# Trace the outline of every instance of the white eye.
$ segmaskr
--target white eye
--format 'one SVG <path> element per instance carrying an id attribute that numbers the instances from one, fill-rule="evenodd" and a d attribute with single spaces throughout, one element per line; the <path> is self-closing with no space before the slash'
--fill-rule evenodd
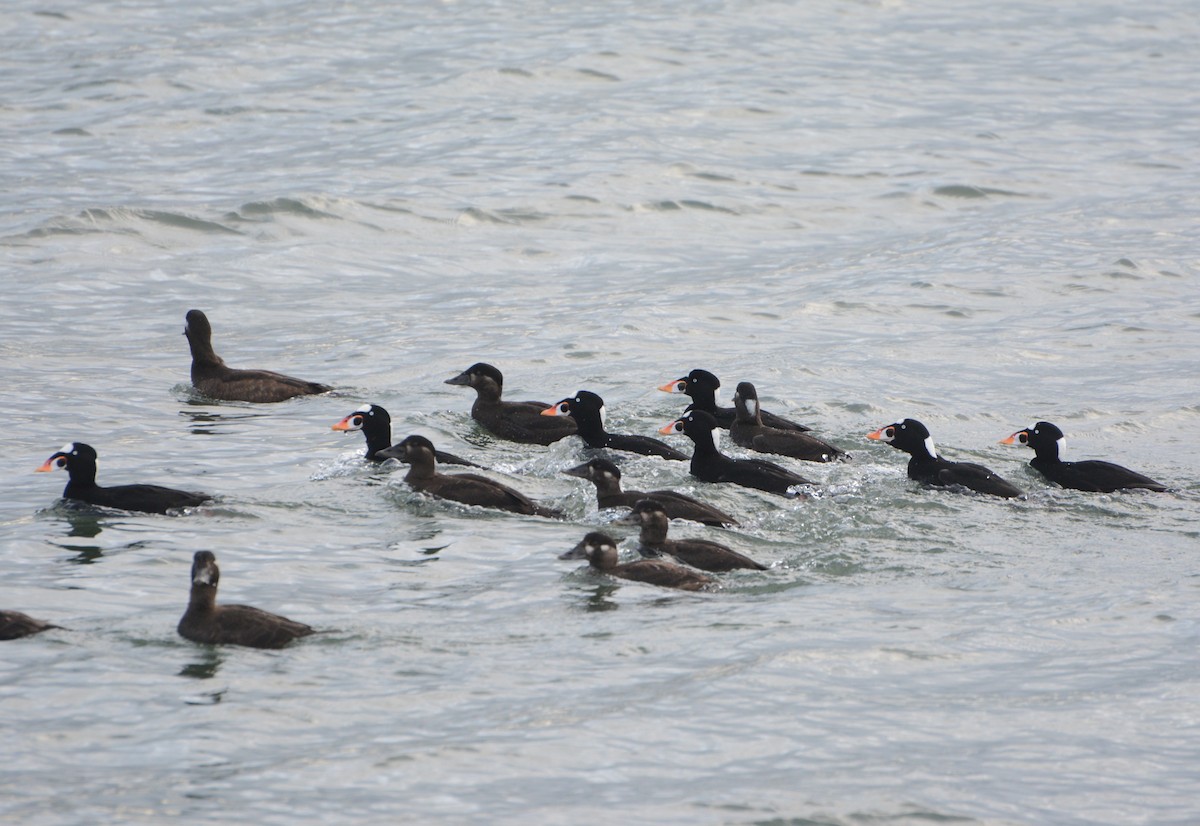
<path id="1" fill-rule="evenodd" d="M 925 446 L 931 456 L 935 458 L 938 456 L 932 437 L 926 437 L 924 441 Z"/>

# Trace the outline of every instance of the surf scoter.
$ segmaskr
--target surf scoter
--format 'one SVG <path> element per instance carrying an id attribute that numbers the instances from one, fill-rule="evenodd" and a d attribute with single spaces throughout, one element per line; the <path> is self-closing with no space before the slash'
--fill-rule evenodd
<path id="1" fill-rule="evenodd" d="M 324 393 L 334 389 L 327 385 L 306 381 L 266 370 L 231 369 L 215 352 L 212 345 L 212 332 L 210 323 L 203 311 L 192 309 L 187 312 L 184 334 L 188 339 L 192 355 L 191 380 L 197 391 L 210 398 L 221 400 L 255 402 L 278 402 L 298 396 Z"/>
<path id="2" fill-rule="evenodd" d="M 598 508 L 632 507 L 641 499 L 654 498 L 662 504 L 669 518 L 689 520 L 715 526 L 734 526 L 739 524 L 737 520 L 717 508 L 680 493 L 668 490 L 660 490 L 648 492 L 621 490 L 621 470 L 610 460 L 598 457 L 580 465 L 567 469 L 563 473 L 591 481 L 596 488 Z"/>
<path id="3" fill-rule="evenodd" d="M 910 479 L 935 487 L 964 487 L 976 492 L 1006 498 L 1016 498 L 1024 496 L 1024 492 L 982 465 L 964 462 L 953 462 L 939 457 L 928 429 L 921 422 L 907 417 L 902 421 L 885 426 L 866 435 L 868 439 L 886 442 L 892 447 L 910 454 L 907 473 Z"/>
<path id="4" fill-rule="evenodd" d="M 737 459 L 725 455 L 716 448 L 713 432 L 717 425 L 712 416 L 704 411 L 693 410 L 682 417 L 662 427 L 659 432 L 663 434 L 683 433 L 693 441 L 695 447 L 690 466 L 691 474 L 706 482 L 727 482 L 787 496 L 797 495 L 789 489 L 795 486 L 812 484 L 809 480 L 787 469 L 769 461 L 749 458 Z"/>
<path id="5" fill-rule="evenodd" d="M 105 487 L 99 486 L 95 480 L 97 469 L 97 453 L 90 445 L 74 442 L 66 445 L 47 459 L 37 472 L 45 472 L 65 468 L 69 475 L 69 480 L 63 491 L 63 498 L 81 501 L 94 505 L 125 510 L 164 514 L 172 510 L 198 506 L 212 499 L 208 494 L 184 491 L 156 485 L 134 484 Z"/>
<path id="6" fill-rule="evenodd" d="M 687 568 L 664 560 L 654 559 L 641 559 L 621 565 L 615 540 L 602 532 L 589 532 L 573 549 L 560 555 L 558 559 L 588 559 L 591 567 L 603 573 L 623 579 L 684 590 L 698 591 L 716 583 L 714 579 Z"/>
<path id="7" fill-rule="evenodd" d="M 361 430 L 366 440 L 367 446 L 365 457 L 368 461 L 381 462 L 386 460 L 377 455 L 378 452 L 391 446 L 391 417 L 387 410 L 380 406 L 367 403 L 333 425 L 331 430 L 347 432 Z M 437 450 L 435 454 L 437 462 L 475 467 L 481 466 L 446 451 Z"/>
<path id="8" fill-rule="evenodd" d="M 720 543 L 709 540 L 692 538 L 676 540 L 668 538 L 669 519 L 663 505 L 654 499 L 643 499 L 636 503 L 631 512 L 617 521 L 622 524 L 636 524 L 640 526 L 639 551 L 645 557 L 653 558 L 666 554 L 695 568 L 712 572 L 721 572 L 739 569 L 766 570 L 766 566 Z"/>
<path id="9" fill-rule="evenodd" d="M 691 400 L 691 404 L 686 408 L 685 413 L 694 410 L 703 411 L 713 416 L 719 426 L 729 430 L 736 418 L 736 408 L 719 407 L 716 402 L 716 391 L 720 386 L 720 381 L 713 373 L 700 369 L 693 369 L 688 375 L 662 385 L 657 389 L 670 393 L 687 394 Z M 763 423 L 768 426 L 786 430 L 793 430 L 803 432 L 811 429 L 768 411 L 761 411 Z"/>
<path id="10" fill-rule="evenodd" d="M 740 446 L 761 452 L 782 455 L 811 462 L 829 462 L 850 457 L 846 452 L 804 432 L 771 427 L 763 423 L 762 412 L 754 385 L 749 382 L 739 382 L 733 397 L 736 415 L 730 430 L 731 441 Z"/>
<path id="11" fill-rule="evenodd" d="M 566 398 L 541 411 L 541 416 L 569 416 L 575 421 L 578 434 L 589 448 L 599 449 L 608 448 L 680 461 L 687 461 L 689 457 L 658 439 L 641 435 L 609 434 L 604 427 L 606 414 L 604 402 L 600 395 L 580 389 L 573 397 Z"/>
<path id="12" fill-rule="evenodd" d="M 404 480 L 415 490 L 465 504 L 495 508 L 521 514 L 559 518 L 563 515 L 556 510 L 537 504 L 521 493 L 495 480 L 476 474 L 437 474 L 433 444 L 428 438 L 412 434 L 399 443 L 379 452 L 381 458 L 394 458 L 411 466 Z"/>
<path id="13" fill-rule="evenodd" d="M 470 412 L 472 417 L 486 429 L 498 437 L 517 442 L 548 445 L 577 432 L 576 424 L 571 418 L 545 418 L 541 414 L 550 404 L 537 401 L 511 402 L 502 401 L 503 377 L 500 371 L 490 364 L 476 363 L 455 377 L 445 380 L 446 384 L 473 387 L 478 394 Z"/>
<path id="14" fill-rule="evenodd" d="M 1159 492 L 1168 491 L 1167 486 L 1148 477 L 1125 467 L 1104 460 L 1063 461 L 1059 455 L 1065 445 L 1065 436 L 1057 426 L 1041 420 L 1031 428 L 1018 431 L 1000 442 L 1007 445 L 1022 444 L 1035 450 L 1035 458 L 1028 463 L 1049 480 L 1065 488 L 1094 492 L 1112 492 L 1125 489 L 1144 489 Z"/>
<path id="15" fill-rule="evenodd" d="M 13 610 L 0 610 L 0 640 L 11 640 L 40 633 L 47 630 L 62 628 L 60 626 L 36 619 L 24 613 Z"/>
<path id="16" fill-rule="evenodd" d="M 214 554 L 208 551 L 198 551 L 194 555 L 191 577 L 191 588 L 188 606 L 177 626 L 178 634 L 191 641 L 206 644 L 232 644 L 258 648 L 280 649 L 295 639 L 313 634 L 315 630 L 308 625 L 250 606 L 234 604 L 216 606 L 219 571 Z"/>

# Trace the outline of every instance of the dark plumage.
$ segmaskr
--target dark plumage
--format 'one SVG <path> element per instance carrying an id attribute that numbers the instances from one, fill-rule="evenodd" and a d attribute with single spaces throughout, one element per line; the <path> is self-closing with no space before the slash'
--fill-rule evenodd
<path id="1" fill-rule="evenodd" d="M 738 525 L 737 520 L 717 508 L 680 493 L 668 490 L 660 490 L 648 492 L 634 491 L 621 491 L 621 470 L 612 462 L 603 458 L 595 458 L 586 463 L 567 469 L 564 473 L 591 481 L 596 488 L 598 508 L 633 507 L 640 499 L 653 498 L 662 504 L 669 518 L 690 520 L 716 526 Z"/>
<path id="2" fill-rule="evenodd" d="M 194 387 L 205 396 L 220 400 L 258 402 L 278 402 L 297 396 L 318 394 L 330 391 L 331 386 L 303 380 L 266 370 L 248 370 L 229 368 L 213 349 L 211 325 L 202 311 L 194 309 L 187 312 L 184 334 L 188 339 L 192 355 L 191 380 Z"/>
<path id="3" fill-rule="evenodd" d="M 605 429 L 605 407 L 602 397 L 589 391 L 579 390 L 574 396 L 561 400 L 541 412 L 541 416 L 570 416 L 575 422 L 578 434 L 589 448 L 599 449 L 606 448 L 686 462 L 689 457 L 660 440 L 642 435 L 610 434 Z"/>
<path id="4" fill-rule="evenodd" d="M 521 514 L 558 518 L 563 515 L 556 510 L 535 503 L 519 492 L 490 478 L 475 474 L 437 474 L 433 445 L 428 438 L 417 435 L 411 435 L 395 445 L 379 452 L 382 458 L 394 458 L 411 466 L 404 479 L 414 490 L 466 504 L 495 508 Z"/>
<path id="5" fill-rule="evenodd" d="M 764 424 L 760 405 L 754 385 L 749 382 L 740 382 L 733 397 L 736 414 L 730 429 L 731 440 L 740 446 L 761 452 L 782 455 L 811 462 L 829 462 L 849 457 L 846 452 L 804 432 L 773 427 Z"/>
<path id="6" fill-rule="evenodd" d="M 1144 489 L 1159 492 L 1168 491 L 1167 486 L 1133 470 L 1110 462 L 1099 460 L 1087 460 L 1072 462 L 1063 461 L 1059 455 L 1065 444 L 1065 436 L 1056 425 L 1043 421 L 1028 429 L 1019 431 L 1002 440 L 1003 444 L 1013 445 L 1018 443 L 1026 445 L 1035 451 L 1035 458 L 1028 463 L 1049 480 L 1065 488 L 1093 492 L 1111 492 L 1127 489 Z"/>
<path id="7" fill-rule="evenodd" d="M 586 558 L 594 569 L 606 574 L 623 579 L 684 590 L 698 591 L 716 583 L 714 579 L 687 568 L 664 560 L 642 559 L 621 565 L 615 540 L 601 532 L 590 532 L 571 550 L 559 556 L 560 560 Z"/>
<path id="8" fill-rule="evenodd" d="M 380 463 L 386 460 L 376 454 L 391 446 L 391 417 L 387 410 L 380 406 L 372 404 L 368 404 L 359 408 L 332 426 L 332 430 L 347 432 L 358 430 L 363 432 L 367 445 L 365 457 L 368 461 Z M 439 463 L 480 467 L 479 465 L 445 451 L 437 450 L 434 455 Z"/>
<path id="9" fill-rule="evenodd" d="M 795 486 L 812 484 L 809 480 L 774 463 L 759 459 L 737 459 L 726 456 L 717 449 L 712 431 L 718 426 L 712 416 L 706 412 L 693 410 L 680 419 L 672 422 L 660 429 L 662 434 L 683 433 L 693 441 L 695 448 L 690 465 L 691 474 L 706 482 L 727 482 L 782 495 L 795 495 L 789 489 Z"/>
<path id="10" fill-rule="evenodd" d="M 517 442 L 547 445 L 576 433 L 576 424 L 570 419 L 543 417 L 540 413 L 550 405 L 536 401 L 510 402 L 502 401 L 503 377 L 500 371 L 490 364 L 476 363 L 455 377 L 445 381 L 446 384 L 473 387 L 478 394 L 470 412 L 472 417 L 486 429 L 498 437 Z"/>
<path id="11" fill-rule="evenodd" d="M 60 626 L 39 620 L 21 612 L 12 610 L 0 610 L 0 640 L 10 640 L 33 635 L 51 629 L 62 628 Z"/>
<path id="12" fill-rule="evenodd" d="M 911 455 L 906 471 L 910 479 L 935 487 L 964 487 L 977 492 L 1005 498 L 1016 498 L 1024 496 L 1024 492 L 982 465 L 971 463 L 949 461 L 938 456 L 928 429 L 919 421 L 909 418 L 866 434 L 868 439 L 886 442 L 893 447 Z"/>
<path id="13" fill-rule="evenodd" d="M 172 510 L 198 506 L 212 499 L 207 494 L 180 490 L 156 485 L 134 484 L 105 487 L 99 486 L 95 481 L 97 470 L 97 453 L 90 445 L 76 442 L 68 444 L 52 455 L 36 471 L 44 472 L 65 468 L 70 478 L 62 493 L 62 497 L 104 507 L 163 514 Z"/>
<path id="14" fill-rule="evenodd" d="M 194 556 L 189 604 L 177 627 L 178 633 L 186 639 L 202 644 L 233 644 L 259 648 L 279 649 L 295 639 L 316 633 L 312 627 L 251 606 L 233 604 L 216 606 L 219 571 L 214 555 L 208 551 L 197 551 Z"/>
<path id="15" fill-rule="evenodd" d="M 662 385 L 657 389 L 670 393 L 679 393 L 688 395 L 691 401 L 685 412 L 696 410 L 705 412 L 712 416 L 720 427 L 729 429 L 735 420 L 737 411 L 733 408 L 719 407 L 716 402 L 716 392 L 720 385 L 718 378 L 711 372 L 700 369 L 693 369 L 688 375 Z M 805 432 L 810 428 L 764 410 L 762 416 L 764 424 L 775 428 Z"/>
<path id="16" fill-rule="evenodd" d="M 640 525 L 639 550 L 644 556 L 652 558 L 667 554 L 693 567 L 712 572 L 720 572 L 738 569 L 764 570 L 768 567 L 720 543 L 703 539 L 687 539 L 675 540 L 667 538 L 669 519 L 661 503 L 652 499 L 643 499 L 636 503 L 631 513 L 621 518 L 618 522 Z"/>

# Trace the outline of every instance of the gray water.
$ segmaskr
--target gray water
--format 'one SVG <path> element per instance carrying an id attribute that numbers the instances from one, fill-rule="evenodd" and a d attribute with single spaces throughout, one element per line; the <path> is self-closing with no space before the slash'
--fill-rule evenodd
<path id="1" fill-rule="evenodd" d="M 0 347 L 3 485 L 0 602 L 69 628 L 5 644 L 0 668 L 0 819 L 21 824 L 216 822 L 266 823 L 1191 824 L 1200 821 L 1197 402 L 1200 28 L 1193 2 L 738 2 L 561 4 L 316 2 L 12 2 L 0 14 Z M 480 359 L 501 367 L 509 397 L 553 400 L 587 388 L 607 399 L 612 431 L 652 433 L 684 407 L 655 387 L 700 366 L 721 375 L 725 404 L 738 380 L 754 380 L 764 401 L 854 453 L 852 463 L 801 468 L 818 485 L 803 502 L 693 481 L 682 464 L 636 456 L 622 460 L 628 487 L 687 489 L 743 519 L 737 531 L 674 523 L 672 534 L 714 537 L 772 566 L 723 576 L 716 593 L 684 594 L 601 578 L 555 557 L 596 526 L 635 542 L 565 469 L 586 456 L 574 440 L 542 449 L 495 441 L 470 421 L 471 393 L 442 382 Z M 481 512 L 414 495 L 396 471 L 365 466 L 361 436 L 328 429 L 365 401 L 391 410 L 397 439 L 414 431 L 488 466 L 494 476 L 568 512 L 566 521 Z M 328 632 L 278 652 L 193 645 L 176 636 L 193 552 L 212 549 L 223 567 L 221 598 L 282 613 Z M 58 500 L 65 475 L 31 472 L 65 441 L 95 445 L 102 483 L 154 482 L 215 493 L 218 503 L 175 518 L 71 509 Z M 194 306 L 210 314 L 218 351 L 234 366 L 271 368 L 337 386 L 333 394 L 262 406 L 204 401 L 190 392 L 183 314 Z M 1063 426 L 1074 458 L 1110 458 L 1172 484 L 1171 494 L 1088 494 L 1051 488 L 999 439 L 1042 418 Z M 863 434 L 907 415 L 924 420 L 945 456 L 984 463 L 1031 493 L 1017 503 L 922 489 L 905 479 L 903 456 Z"/>

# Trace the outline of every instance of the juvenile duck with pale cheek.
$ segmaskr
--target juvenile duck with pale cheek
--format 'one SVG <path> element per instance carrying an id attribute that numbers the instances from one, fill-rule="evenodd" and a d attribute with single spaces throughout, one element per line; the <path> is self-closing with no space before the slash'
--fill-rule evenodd
<path id="1" fill-rule="evenodd" d="M 666 554 L 695 568 L 712 572 L 721 572 L 739 569 L 766 570 L 766 566 L 720 543 L 709 540 L 692 538 L 675 540 L 668 538 L 669 520 L 661 503 L 651 499 L 645 499 L 638 502 L 630 513 L 617 521 L 622 524 L 635 524 L 640 526 L 639 551 L 644 556 L 653 558 Z"/>
<path id="2" fill-rule="evenodd" d="M 1094 492 L 1112 492 L 1128 489 L 1142 489 L 1166 493 L 1167 486 L 1131 469 L 1104 460 L 1062 461 L 1061 454 L 1065 449 L 1065 436 L 1057 426 L 1043 420 L 1030 428 L 1019 431 L 1002 440 L 1001 444 L 1012 445 L 1019 444 L 1028 446 L 1035 451 L 1035 458 L 1028 463 L 1046 478 L 1064 488 Z"/>
<path id="3" fill-rule="evenodd" d="M 740 382 L 733 397 L 736 414 L 730 429 L 731 440 L 737 445 L 761 452 L 782 455 L 811 462 L 830 462 L 850 457 L 846 452 L 805 432 L 772 427 L 764 423 L 763 414 L 754 384 L 748 382 Z"/>
<path id="4" fill-rule="evenodd" d="M 298 396 L 319 394 L 331 391 L 332 387 L 266 370 L 236 369 L 228 367 L 220 356 L 216 354 L 212 344 L 212 329 L 209 321 L 202 311 L 194 309 L 187 312 L 184 334 L 188 339 L 192 356 L 191 381 L 195 389 L 210 399 L 267 403 L 278 402 Z"/>
<path id="5" fill-rule="evenodd" d="M 177 627 L 178 633 L 187 640 L 204 644 L 232 644 L 258 648 L 273 649 L 282 648 L 294 640 L 315 633 L 313 627 L 251 606 L 234 604 L 217 606 L 216 597 L 220 573 L 214 555 L 207 550 L 194 553 L 189 604 Z"/>
<path id="6" fill-rule="evenodd" d="M 477 395 L 471 411 L 472 418 L 495 436 L 515 442 L 548 445 L 577 432 L 575 422 L 568 418 L 548 418 L 540 414 L 551 405 L 538 401 L 507 402 L 502 400 L 503 376 L 498 369 L 488 363 L 476 363 L 455 377 L 446 380 L 445 384 L 472 387 Z"/>
<path id="7" fill-rule="evenodd" d="M 372 462 L 380 463 L 386 460 L 377 453 L 391 446 L 391 417 L 387 410 L 378 405 L 365 404 L 330 427 L 332 430 L 344 432 L 361 431 L 366 439 L 366 453 L 364 458 Z M 435 456 L 439 463 L 477 467 L 481 466 L 446 451 L 436 450 Z"/>
<path id="8" fill-rule="evenodd" d="M 619 553 L 615 540 L 602 532 L 589 532 L 573 549 L 560 555 L 558 559 L 577 559 L 586 558 L 596 571 L 618 578 L 682 590 L 697 591 L 715 584 L 715 580 L 688 568 L 664 560 L 654 559 L 643 559 L 623 564 L 619 562 Z"/>
<path id="9" fill-rule="evenodd" d="M 580 390 L 575 395 L 557 402 L 541 412 L 541 416 L 568 416 L 575 421 L 579 435 L 589 448 L 600 449 L 606 448 L 686 462 L 689 457 L 658 439 L 641 435 L 609 434 L 605 429 L 606 410 L 603 399 L 592 391 Z"/>
<path id="10" fill-rule="evenodd" d="M 535 503 L 523 494 L 497 481 L 478 474 L 441 474 L 437 472 L 434 448 L 430 440 L 420 435 L 411 435 L 399 443 L 380 452 L 382 458 L 394 458 L 411 466 L 404 480 L 414 489 L 431 495 L 465 504 L 494 508 L 521 514 L 559 518 L 563 515 L 556 510 Z"/>
<path id="11" fill-rule="evenodd" d="M 207 494 L 185 491 L 151 484 L 131 484 L 107 487 L 96 484 L 98 461 L 96 450 L 84 443 L 74 442 L 68 444 L 52 455 L 36 471 L 42 473 L 64 468 L 69 474 L 69 480 L 62 494 L 63 498 L 109 508 L 163 514 L 176 510 L 198 506 L 212 499 Z"/>
<path id="12" fill-rule="evenodd" d="M 867 434 L 868 439 L 884 442 L 910 455 L 907 470 L 908 478 L 933 487 L 963 487 L 976 492 L 1006 498 L 1016 498 L 1024 496 L 1024 492 L 984 466 L 975 463 L 955 462 L 939 457 L 928 429 L 916 419 L 907 418 Z"/>
<path id="13" fill-rule="evenodd" d="M 640 499 L 653 498 L 661 503 L 670 519 L 685 519 L 715 526 L 738 525 L 737 520 L 719 509 L 684 494 L 669 490 L 658 490 L 649 492 L 635 491 L 623 491 L 621 485 L 622 472 L 612 461 L 602 458 L 595 458 L 586 463 L 567 469 L 563 473 L 591 481 L 596 488 L 598 508 L 633 507 Z"/>

